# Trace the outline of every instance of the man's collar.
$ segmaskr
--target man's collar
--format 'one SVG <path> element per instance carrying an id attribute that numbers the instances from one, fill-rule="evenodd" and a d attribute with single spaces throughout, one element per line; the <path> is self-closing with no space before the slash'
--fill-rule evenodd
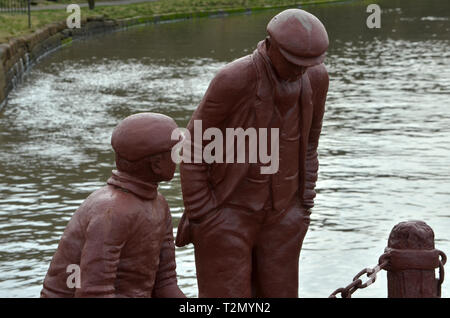
<path id="1" fill-rule="evenodd" d="M 262 58 L 268 72 L 270 74 L 271 80 L 275 81 L 279 81 L 279 80 L 274 67 L 268 55 L 267 50 L 266 42 L 267 41 L 263 40 L 258 43 L 257 48 L 258 53 L 259 53 Z"/>

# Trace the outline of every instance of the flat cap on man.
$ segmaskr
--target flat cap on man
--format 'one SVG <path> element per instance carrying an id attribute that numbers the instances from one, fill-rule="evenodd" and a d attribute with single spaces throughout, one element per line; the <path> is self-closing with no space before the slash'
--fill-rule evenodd
<path id="1" fill-rule="evenodd" d="M 267 25 L 267 31 L 270 36 L 277 44 L 282 54 L 288 61 L 297 65 L 310 66 L 321 64 L 325 57 L 325 53 L 329 44 L 328 36 L 324 26 L 318 18 L 311 14 L 301 9 L 289 9 L 283 11 L 275 16 Z"/>

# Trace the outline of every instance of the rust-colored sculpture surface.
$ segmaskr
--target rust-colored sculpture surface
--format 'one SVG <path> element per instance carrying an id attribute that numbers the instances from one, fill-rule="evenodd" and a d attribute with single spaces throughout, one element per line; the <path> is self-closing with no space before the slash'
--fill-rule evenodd
<path id="1" fill-rule="evenodd" d="M 393 228 L 388 241 L 388 246 L 385 252 L 389 254 L 389 263 L 387 267 L 388 289 L 388 298 L 430 298 L 441 297 L 441 287 L 442 281 L 435 280 L 435 268 L 440 268 L 440 279 L 443 279 L 443 268 L 446 258 L 445 254 L 439 250 L 435 249 L 434 233 L 431 227 L 422 221 L 410 221 L 399 223 Z M 439 261 L 440 256 L 444 258 L 443 263 Z"/>
<path id="2" fill-rule="evenodd" d="M 115 151 L 117 168 L 105 186 L 91 194 L 74 214 L 64 232 L 45 279 L 41 297 L 185 297 L 177 285 L 175 256 L 171 216 L 168 205 L 164 198 L 157 190 L 158 182 L 171 180 L 176 167 L 171 158 L 171 149 L 175 141 L 171 140 L 171 133 L 178 126 L 170 117 L 152 113 L 143 113 L 129 116 L 115 128 L 111 140 L 111 144 Z M 68 277 L 73 269 L 75 273 L 78 265 L 80 277 Z M 75 288 L 70 283 L 78 284 Z"/>
<path id="3" fill-rule="evenodd" d="M 274 128 L 279 128 L 279 169 L 273 174 L 262 174 L 260 168 L 266 164 L 260 160 L 255 163 L 220 162 L 181 163 L 180 169 L 185 211 L 178 230 L 177 245 L 182 247 L 190 242 L 194 244 L 198 284 L 200 297 L 298 297 L 298 261 L 303 240 L 309 226 L 310 210 L 313 206 L 318 169 L 317 147 L 321 130 L 329 78 L 323 62 L 328 45 L 328 36 L 322 23 L 314 16 L 300 9 L 289 9 L 275 16 L 267 26 L 269 36 L 258 44 L 253 54 L 241 58 L 227 65 L 216 75 L 188 125 L 191 137 L 195 134 L 195 121 L 202 120 L 202 132 L 213 127 L 218 128 L 225 136 L 227 128 L 267 129 L 269 136 Z M 248 144 L 245 148 L 246 158 L 250 156 Z M 198 146 L 193 137 L 191 141 L 196 146 L 205 147 L 204 143 Z M 225 146 L 224 155 L 230 150 Z"/>

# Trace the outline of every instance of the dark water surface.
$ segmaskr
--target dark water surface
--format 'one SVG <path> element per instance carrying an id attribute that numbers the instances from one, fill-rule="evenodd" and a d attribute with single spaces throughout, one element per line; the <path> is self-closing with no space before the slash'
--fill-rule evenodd
<path id="1" fill-rule="evenodd" d="M 331 38 L 327 63 L 331 80 L 320 150 L 320 175 L 316 205 L 300 259 L 300 297 L 327 297 L 334 289 L 347 285 L 362 268 L 375 265 L 385 246 L 389 232 L 400 221 L 418 219 L 426 221 L 435 231 L 437 247 L 450 254 L 450 2 L 445 0 L 399 0 L 395 1 L 378 1 L 383 9 L 381 30 L 371 30 L 366 27 L 366 3 L 347 3 L 307 8 L 324 22 Z M 266 11 L 258 14 L 196 20 L 134 28 L 127 31 L 91 38 L 64 48 L 48 56 L 32 69 L 24 81 L 11 95 L 7 105 L 0 113 L 0 297 L 37 297 L 50 261 L 66 224 L 75 210 L 90 193 L 104 184 L 113 168 L 113 157 L 109 142 L 112 130 L 118 121 L 131 114 L 144 111 L 160 112 L 171 116 L 184 127 L 216 72 L 229 61 L 252 52 L 258 41 L 264 38 L 266 24 L 276 12 Z M 193 250 L 191 246 L 176 250 L 180 285 L 188 296 L 197 296 Z M 178 173 L 173 181 L 161 185 L 161 190 L 169 201 L 176 226 L 183 209 Z M 386 274 L 382 273 L 375 284 L 354 294 L 358 297 L 386 297 Z M 450 284 L 447 280 L 443 287 L 443 297 L 450 297 Z"/>

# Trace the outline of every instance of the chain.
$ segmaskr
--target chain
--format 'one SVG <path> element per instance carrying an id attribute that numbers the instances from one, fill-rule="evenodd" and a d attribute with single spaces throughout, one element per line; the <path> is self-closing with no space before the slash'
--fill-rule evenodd
<path id="1" fill-rule="evenodd" d="M 441 297 L 441 286 L 444 280 L 444 266 L 446 262 L 447 258 L 445 254 L 441 250 L 439 253 L 441 259 L 439 261 L 439 278 L 437 282 L 438 284 L 438 290 L 437 288 L 438 297 Z"/>
<path id="2" fill-rule="evenodd" d="M 328 298 L 336 298 L 337 295 L 340 294 L 342 298 L 350 298 L 355 291 L 359 289 L 363 289 L 369 286 L 375 282 L 377 273 L 386 268 L 389 262 L 389 253 L 386 253 L 381 256 L 379 260 L 379 264 L 373 268 L 366 268 L 362 270 L 355 276 L 350 284 L 343 288 L 339 288 L 334 291 Z M 438 286 L 437 287 L 438 297 L 441 297 L 441 286 L 444 280 L 444 267 L 447 259 L 445 254 L 441 251 L 439 251 L 440 260 L 439 261 L 439 277 L 437 281 Z M 360 276 L 367 274 L 368 280 L 364 284 Z"/>
<path id="3" fill-rule="evenodd" d="M 369 286 L 375 282 L 377 273 L 379 272 L 387 266 L 388 262 L 387 256 L 383 257 L 384 255 L 380 258 L 380 263 L 373 268 L 366 268 L 362 270 L 354 277 L 352 282 L 347 286 L 343 288 L 339 288 L 334 291 L 328 298 L 336 298 L 336 295 L 340 293 L 342 298 L 351 298 L 351 296 L 355 291 L 359 289 L 363 289 Z M 360 277 L 366 273 L 368 280 L 364 284 Z"/>

